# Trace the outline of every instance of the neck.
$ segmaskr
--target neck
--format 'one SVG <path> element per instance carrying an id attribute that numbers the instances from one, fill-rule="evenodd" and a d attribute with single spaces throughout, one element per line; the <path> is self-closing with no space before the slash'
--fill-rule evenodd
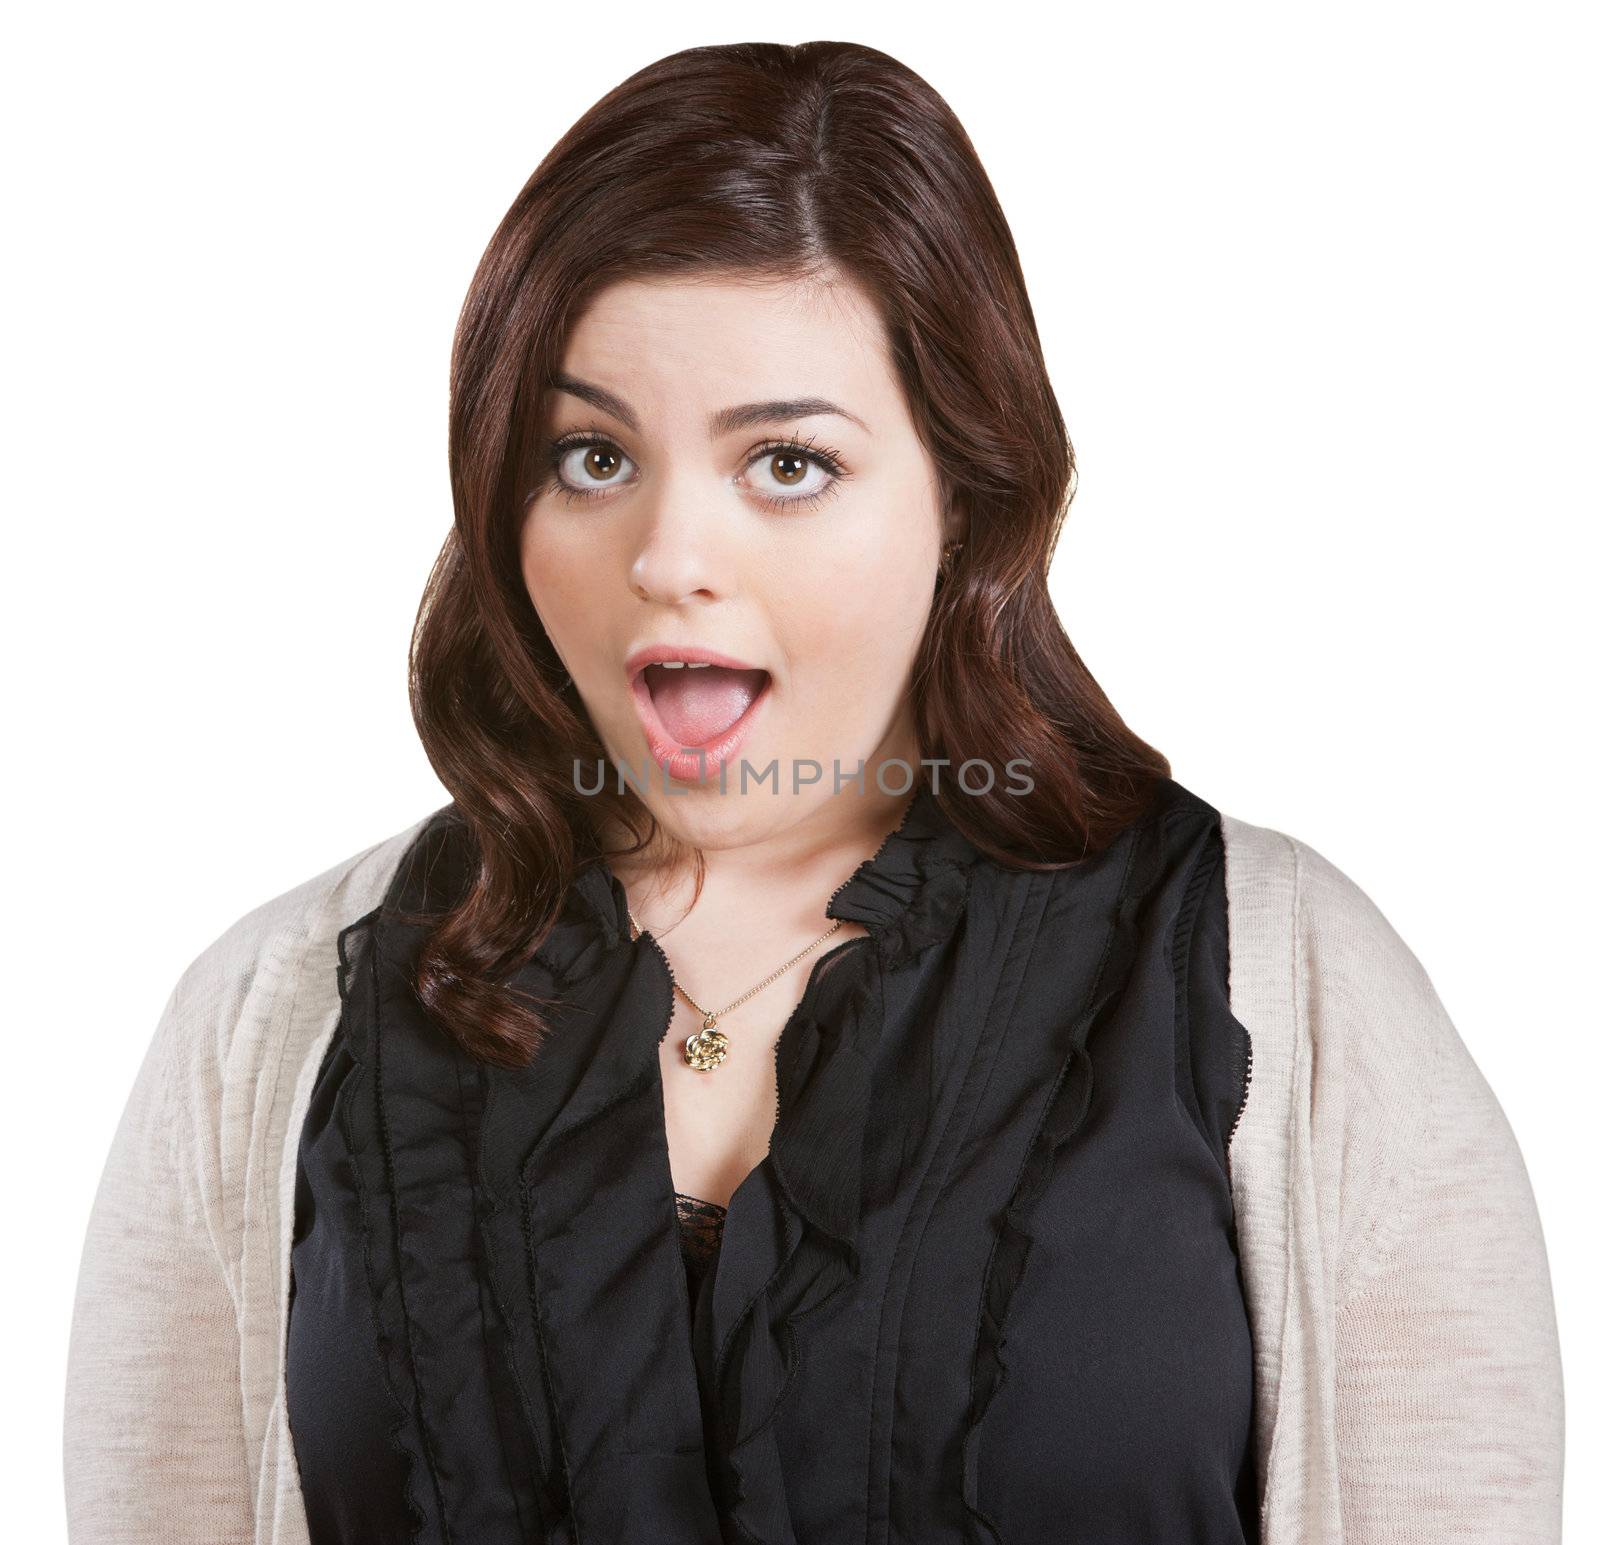
<path id="1" fill-rule="evenodd" d="M 773 925 L 786 915 L 800 928 L 825 921 L 823 911 L 830 896 L 900 823 L 916 793 L 884 794 L 869 773 L 864 789 L 851 785 L 837 795 L 820 788 L 790 800 L 757 795 L 738 802 L 727 800 L 729 816 L 713 824 L 679 816 L 679 808 L 692 802 L 671 797 L 651 802 L 660 829 L 647 848 L 634 856 L 608 858 L 642 927 L 671 926 L 694 911 L 728 920 L 757 907 Z M 694 897 L 696 849 L 704 856 L 705 881 L 699 902 Z M 619 827 L 603 844 L 608 854 L 624 844 L 627 834 Z"/>

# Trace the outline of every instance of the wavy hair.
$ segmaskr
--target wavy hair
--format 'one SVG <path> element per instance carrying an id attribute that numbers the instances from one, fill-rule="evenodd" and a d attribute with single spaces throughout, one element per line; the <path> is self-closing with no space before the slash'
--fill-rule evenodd
<path id="1" fill-rule="evenodd" d="M 922 756 L 1029 762 L 1029 793 L 968 795 L 947 778 L 939 805 L 979 849 L 1005 865 L 1044 869 L 1082 861 L 1143 813 L 1170 769 L 1166 758 L 1131 732 L 1079 658 L 1048 595 L 1047 574 L 1076 483 L 1073 449 L 1048 377 L 1015 246 L 992 187 L 963 128 L 941 95 L 890 55 L 852 42 L 695 46 L 648 65 L 612 89 L 573 125 L 536 169 L 494 232 L 466 294 L 452 349 L 448 446 L 455 521 L 426 584 L 410 648 L 410 696 L 417 732 L 474 846 L 471 880 L 449 909 L 431 917 L 414 966 L 414 987 L 428 1014 L 472 1056 L 505 1066 L 526 1066 L 549 1028 L 537 1004 L 505 981 L 546 938 L 582 865 L 601 860 L 599 817 L 611 816 L 636 837 L 635 852 L 657 834 L 650 810 L 628 790 L 579 795 L 575 769 L 592 788 L 605 750 L 533 607 L 519 564 L 520 523 L 543 432 L 541 417 L 570 325 L 601 288 L 627 278 L 702 273 L 796 280 L 843 275 L 875 303 L 915 427 L 937 471 L 946 505 L 966 516 L 963 547 L 937 584 L 911 686 Z"/>

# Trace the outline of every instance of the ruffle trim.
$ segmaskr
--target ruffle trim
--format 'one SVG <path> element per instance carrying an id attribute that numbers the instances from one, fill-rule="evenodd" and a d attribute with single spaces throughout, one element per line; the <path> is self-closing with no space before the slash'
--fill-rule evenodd
<path id="1" fill-rule="evenodd" d="M 958 924 L 966 903 L 971 868 L 979 855 L 975 846 L 949 821 L 927 781 L 920 783 L 898 825 L 883 841 L 876 853 L 861 863 L 829 900 L 825 915 L 860 922 L 874 934 L 885 966 L 897 966 L 949 936 Z"/>
<path id="2" fill-rule="evenodd" d="M 353 1130 L 353 1101 L 358 1090 L 374 1101 L 377 1125 L 382 1126 L 382 1103 L 373 1059 L 377 1053 L 351 1022 L 356 964 L 350 938 L 363 933 L 362 977 L 371 992 L 370 1011 L 376 1023 L 378 982 L 372 952 L 376 950 L 375 926 L 381 906 L 343 928 L 337 936 L 337 979 L 342 1017 L 340 1028 L 355 1066 L 342 1083 L 335 1100 L 335 1119 L 350 1160 L 357 1191 L 362 1232 L 362 1253 L 384 1386 L 395 1411 L 386 1433 L 390 1448 L 401 1461 L 406 1477 L 402 1498 L 413 1523 L 409 1538 L 419 1541 L 430 1520 L 417 1492 L 417 1481 L 426 1459 L 408 1440 L 415 1386 L 412 1380 L 409 1351 L 390 1330 L 391 1325 L 404 1322 L 404 1309 L 394 1273 L 379 1271 L 372 1219 L 374 1189 L 361 1157 L 370 1145 Z M 387 1131 L 382 1132 L 387 1152 Z"/>
<path id="3" fill-rule="evenodd" d="M 897 826 L 831 895 L 824 914 L 831 919 L 857 921 L 868 927 L 886 964 L 898 965 L 945 938 L 956 928 L 966 902 L 969 871 L 980 854 L 974 845 L 951 823 L 926 779 L 920 781 Z M 531 955 L 554 979 L 557 990 L 578 985 L 601 969 L 609 952 L 631 942 L 626 889 L 603 860 L 591 859 L 578 870 L 560 915 Z M 444 807 L 413 849 L 430 855 L 425 875 L 404 877 L 401 905 L 436 911 L 466 883 L 470 838 L 454 804 Z"/>
<path id="4" fill-rule="evenodd" d="M 475 1153 L 488 1089 L 443 1034 L 420 1018 L 402 959 L 418 935 L 391 922 L 392 909 L 411 910 L 423 899 L 407 888 L 444 845 L 442 827 L 429 826 L 381 904 L 338 935 L 339 1028 L 353 1064 L 337 1093 L 334 1112 L 358 1195 L 362 1257 L 384 1387 L 395 1413 L 386 1436 L 406 1475 L 402 1494 L 413 1542 L 450 1538 L 452 1529 L 470 1528 L 477 1539 L 520 1537 L 529 1515 L 548 1520 L 558 1509 L 559 1475 L 552 1475 L 528 1402 L 515 1319 L 501 1294 L 493 1199 L 471 1166 L 420 1178 L 421 1155 Z M 461 1375 L 448 1370 L 458 1351 L 488 1372 Z M 415 1243 L 420 1236 L 438 1242 L 440 1254 L 423 1264 Z M 439 1224 L 446 1211 L 456 1219 L 447 1239 Z"/>
<path id="5" fill-rule="evenodd" d="M 826 917 L 860 922 L 873 933 L 888 965 L 896 964 L 948 936 L 959 920 L 966 897 L 969 871 L 979 851 L 948 819 L 926 780 L 919 783 L 897 826 L 833 893 L 825 910 Z M 627 891 L 603 861 L 592 861 L 579 872 L 574 885 L 575 906 L 568 909 L 535 955 L 564 981 L 577 980 L 597 969 L 606 951 L 629 939 Z"/>
<path id="6" fill-rule="evenodd" d="M 861 922 L 872 942 L 839 947 L 856 954 L 838 968 L 847 974 L 822 988 L 812 1014 L 800 1011 L 780 1042 L 780 1083 L 785 1095 L 759 1194 L 765 1212 L 744 1211 L 732 1238 L 764 1268 L 755 1287 L 716 1283 L 711 1313 L 697 1324 L 697 1358 L 709 1366 L 720 1440 L 712 1455 L 722 1512 L 747 1542 L 789 1538 L 777 1418 L 805 1360 L 807 1339 L 824 1331 L 832 1311 L 859 1279 L 863 1266 L 858 1245 L 861 1208 L 862 1156 L 871 1091 L 870 1072 L 884 1028 L 886 975 L 953 933 L 963 916 L 976 848 L 949 823 L 924 783 L 894 830 L 830 897 L 826 915 Z"/>
<path id="7" fill-rule="evenodd" d="M 980 1506 L 978 1480 L 984 1424 L 1007 1374 L 1005 1329 L 1011 1303 L 1025 1269 L 1032 1241 L 1032 1217 L 1065 1150 L 1082 1127 L 1090 1107 L 1095 1081 L 1089 1044 L 1098 1028 L 1111 1016 L 1123 994 L 1136 961 L 1140 934 L 1139 915 L 1145 896 L 1159 875 L 1161 817 L 1153 814 L 1140 822 L 1133 832 L 1110 933 L 1090 991 L 1088 1007 L 1080 1013 L 1069 1040 L 1068 1049 L 1000 1220 L 984 1281 L 974 1355 L 971 1408 L 961 1451 L 962 1497 L 977 1538 L 989 1545 L 1004 1545 L 997 1523 Z"/>
<path id="8" fill-rule="evenodd" d="M 870 938 L 847 941 L 814 965 L 815 977 L 778 1044 L 779 1111 L 768 1156 L 746 1182 L 694 1319 L 695 1358 L 718 1439 L 707 1454 L 720 1511 L 738 1537 L 750 1543 L 790 1537 L 784 1473 L 778 1446 L 779 1413 L 805 1360 L 807 1340 L 824 1329 L 859 1278 L 862 1157 L 876 1049 L 884 1028 L 886 974 L 950 935 L 962 920 L 976 848 L 953 827 L 925 783 L 920 785 L 895 828 L 828 898 L 827 917 L 862 923 Z M 579 890 L 592 907 L 591 934 L 601 941 L 620 934 L 626 918 L 626 894 L 598 867 Z"/>

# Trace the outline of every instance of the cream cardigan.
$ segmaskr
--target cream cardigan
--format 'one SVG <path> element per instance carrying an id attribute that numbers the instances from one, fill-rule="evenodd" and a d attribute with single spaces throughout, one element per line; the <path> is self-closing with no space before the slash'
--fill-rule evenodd
<path id="1" fill-rule="evenodd" d="M 1559 1541 L 1565 1394 L 1543 1234 L 1521 1154 L 1507 1119 L 1416 959 L 1363 890 L 1304 842 L 1224 815 L 1233 1008 L 1254 1042 L 1250 1092 L 1230 1150 L 1241 1265 L 1254 1348 L 1263 1545 Z M 422 820 L 245 915 L 192 961 L 167 1003 L 117 1129 L 89 1221 L 72 1324 L 66 1391 L 64 1461 L 70 1536 L 75 1545 L 309 1545 L 284 1397 L 287 1300 L 299 1134 L 322 1053 L 337 1023 L 336 933 L 377 903 Z"/>

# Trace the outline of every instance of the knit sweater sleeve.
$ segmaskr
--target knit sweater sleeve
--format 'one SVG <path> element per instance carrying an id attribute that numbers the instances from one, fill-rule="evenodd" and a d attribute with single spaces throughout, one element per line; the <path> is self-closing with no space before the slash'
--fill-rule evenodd
<path id="1" fill-rule="evenodd" d="M 1313 1078 L 1330 1097 L 1321 1116 L 1319 1194 L 1337 1199 L 1326 1219 L 1335 1356 L 1333 1375 L 1339 1506 L 1346 1545 L 1404 1540 L 1437 1544 L 1550 1545 L 1560 1539 L 1564 1425 L 1562 1375 L 1547 1251 L 1528 1174 L 1510 1123 L 1419 962 L 1364 891 L 1311 848 L 1295 842 L 1299 880 L 1297 962 L 1325 1068 Z"/>
<path id="2" fill-rule="evenodd" d="M 123 1109 L 93 1203 L 82 1253 L 70 1338 L 65 1400 L 64 1469 L 69 1536 L 74 1545 L 231 1545 L 253 1539 L 253 1513 L 241 1407 L 235 1271 L 218 1178 L 218 1118 L 222 1088 L 216 1040 L 236 1018 L 249 982 L 226 936 L 200 955 L 182 976 L 165 1006 Z"/>

